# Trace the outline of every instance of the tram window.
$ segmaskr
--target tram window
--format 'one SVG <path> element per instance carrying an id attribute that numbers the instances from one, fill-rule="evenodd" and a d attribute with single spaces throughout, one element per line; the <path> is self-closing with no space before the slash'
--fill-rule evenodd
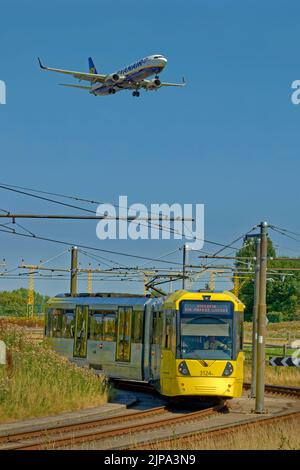
<path id="1" fill-rule="evenodd" d="M 75 319 L 74 310 L 64 309 L 59 309 L 49 308 L 47 316 L 46 335 L 51 336 L 55 338 L 70 338 L 74 337 Z"/>
<path id="2" fill-rule="evenodd" d="M 153 312 L 152 323 L 152 338 L 151 343 L 154 344 L 161 344 L 162 334 L 162 329 L 163 321 L 162 316 L 160 312 Z"/>
<path id="3" fill-rule="evenodd" d="M 142 342 L 143 330 L 143 312 L 141 311 L 134 311 L 133 314 L 132 321 L 133 319 L 132 330 L 132 342 L 135 343 L 140 343 Z"/>
<path id="4" fill-rule="evenodd" d="M 176 327 L 175 323 L 176 319 L 174 312 L 172 315 L 171 322 L 171 330 L 170 347 L 172 351 L 175 351 L 176 349 L 176 336 L 175 331 L 176 333 Z"/>
<path id="5" fill-rule="evenodd" d="M 45 335 L 48 336 L 52 336 L 52 327 L 51 329 L 52 321 L 52 309 L 50 308 L 47 313 L 45 325 Z"/>
<path id="6" fill-rule="evenodd" d="M 158 325 L 157 312 L 153 312 L 152 323 L 152 338 L 151 343 L 154 344 L 158 344 Z"/>
<path id="7" fill-rule="evenodd" d="M 194 314 L 185 314 L 181 319 L 181 358 L 196 359 L 233 359 L 233 339 L 232 318 L 228 316 L 220 318 L 216 315 L 211 315 L 207 316 Z"/>
<path id="8" fill-rule="evenodd" d="M 109 311 L 90 311 L 89 329 L 89 333 L 88 337 L 92 340 L 105 341 L 115 341 L 116 333 L 116 313 Z"/>
<path id="9" fill-rule="evenodd" d="M 116 314 L 114 313 L 105 313 L 107 314 L 103 314 L 103 341 L 115 341 L 116 335 Z"/>
<path id="10" fill-rule="evenodd" d="M 94 340 L 102 340 L 103 336 L 103 315 L 101 314 L 95 314 L 90 316 L 90 318 L 89 339 Z"/>
<path id="11" fill-rule="evenodd" d="M 61 337 L 66 338 L 72 338 L 74 337 L 75 323 L 75 316 L 73 308 L 72 310 L 67 309 L 62 311 L 62 330 Z"/>
<path id="12" fill-rule="evenodd" d="M 157 340 L 159 344 L 161 344 L 163 332 L 163 317 L 161 312 L 159 312 L 157 320 Z"/>
<path id="13" fill-rule="evenodd" d="M 240 319 L 241 325 L 240 342 L 240 348 L 241 352 L 243 350 L 244 334 L 244 315 L 241 315 Z"/>
<path id="14" fill-rule="evenodd" d="M 172 327 L 172 317 L 169 315 L 167 315 L 166 318 L 165 337 L 165 348 L 167 349 L 171 349 L 171 345 Z"/>
<path id="15" fill-rule="evenodd" d="M 132 321 L 133 311 L 132 307 L 119 307 L 118 312 L 118 329 L 116 347 L 116 361 L 130 362 L 131 352 L 131 341 Z"/>
<path id="16" fill-rule="evenodd" d="M 52 320 L 51 324 L 52 336 L 55 338 L 60 338 L 62 335 L 62 312 L 64 311 L 57 309 L 53 309 L 52 312 Z"/>
<path id="17" fill-rule="evenodd" d="M 237 353 L 243 350 L 243 319 L 241 315 L 237 315 L 236 318 L 236 353 Z"/>

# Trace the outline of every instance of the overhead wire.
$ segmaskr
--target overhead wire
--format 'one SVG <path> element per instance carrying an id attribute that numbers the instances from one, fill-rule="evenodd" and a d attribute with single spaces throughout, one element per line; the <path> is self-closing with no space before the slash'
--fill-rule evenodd
<path id="1" fill-rule="evenodd" d="M 282 235 L 299 243 L 300 243 L 300 239 L 298 239 L 294 237 L 293 237 L 287 233 L 285 232 L 287 231 L 281 231 L 283 230 L 273 227 L 275 226 L 270 226 L 271 229 L 276 232 L 281 234 Z"/>
<path id="2" fill-rule="evenodd" d="M 70 252 L 70 249 L 67 249 L 62 252 L 44 261 L 40 260 L 40 264 L 43 265 L 48 263 Z"/>
<path id="3" fill-rule="evenodd" d="M 293 235 L 298 236 L 300 237 L 300 233 L 297 233 L 293 231 L 291 231 L 287 229 L 275 226 L 271 224 L 268 226 L 273 229 L 277 229 L 282 231 L 285 232 L 289 233 Z"/>
<path id="4" fill-rule="evenodd" d="M 57 197 L 61 197 L 94 204 L 102 204 L 101 202 L 80 198 L 76 196 L 70 196 L 33 189 L 20 186 L 3 184 L 2 182 L 0 188 L 44 200 L 50 202 L 94 213 L 94 211 L 78 206 L 77 206 L 52 199 L 25 192 L 26 191 L 36 192 L 42 194 L 53 195 Z M 147 264 L 153 261 L 158 261 L 162 263 L 166 263 L 176 265 L 181 265 L 181 263 L 162 260 L 163 256 L 156 258 L 144 257 L 115 251 L 96 248 L 78 244 L 76 245 L 89 250 L 106 252 L 107 253 L 111 253 L 120 256 L 126 256 L 134 258 L 147 260 Z M 65 244 L 70 246 L 75 244 L 54 239 L 38 236 L 19 224 L 16 224 L 20 227 L 28 233 L 28 234 L 19 233 L 10 227 L 6 230 L 0 230 L 0 231 L 21 236 L 25 236 L 55 243 Z M 233 244 L 245 236 L 243 235 L 226 245 L 209 240 L 203 239 L 200 241 L 222 247 L 213 255 L 216 255 L 227 249 L 231 248 L 238 249 L 237 247 L 233 247 Z M 158 227 L 162 230 L 166 230 L 166 227 L 159 224 L 154 224 L 154 226 Z M 173 233 L 177 233 L 175 230 L 168 227 L 168 230 Z M 137 220 L 133 222 L 139 223 L 142 221 Z M 1 210 L 8 214 L 9 214 L 9 211 Z M 197 236 L 192 238 L 200 240 Z M 205 252 L 202 250 L 192 250 L 196 251 Z M 255 227 L 246 233 L 250 233 Z M 176 252 L 178 250 L 175 250 L 169 254 Z M 113 204 L 116 207 L 122 207 L 117 205 Z M 184 221 L 183 222 L 185 229 L 186 227 Z M 210 264 L 214 264 L 213 260 Z M 117 264 L 117 262 L 111 262 Z"/>
<path id="5" fill-rule="evenodd" d="M 20 186 L 10 185 L 0 183 L 0 188 L 6 190 L 11 191 L 43 200 L 57 204 L 85 211 L 91 213 L 95 213 L 95 211 L 77 206 L 69 204 L 59 201 L 53 199 L 47 198 L 26 192 L 28 191 L 44 193 L 51 195 L 55 195 L 61 197 L 75 199 L 72 196 L 60 195 L 57 193 L 53 193 L 26 188 Z M 130 221 L 141 225 L 149 227 L 154 226 L 152 227 L 158 228 L 163 231 L 182 236 L 185 234 L 181 231 L 176 230 L 170 227 L 166 227 L 161 223 L 155 223 L 155 221 L 150 220 L 145 224 L 138 219 Z M 200 241 L 217 246 L 224 247 L 223 244 L 193 236 L 192 239 Z M 91 203 L 104 204 L 97 201 L 91 201 L 76 197 L 75 200 L 80 200 Z M 115 204 L 111 204 L 115 207 L 123 208 Z M 10 212 L 9 211 L 5 211 L 9 216 Z M 182 222 L 185 227 L 186 227 L 184 220 Z M 21 188 L 27 191 L 20 191 Z M 14 189 L 19 187 L 20 189 Z"/>
<path id="6" fill-rule="evenodd" d="M 104 266 L 111 267 L 111 265 L 112 264 L 122 266 L 121 264 L 116 262 L 116 261 L 109 260 L 103 257 L 98 256 L 94 256 L 90 254 L 89 254 L 83 250 L 77 250 L 81 253 L 88 258 L 98 262 L 98 265 L 100 260 L 101 262 Z M 109 263 L 106 262 L 105 261 L 109 261 L 111 264 L 107 264 Z M 104 261 L 102 260 L 106 260 Z"/>
<path id="7" fill-rule="evenodd" d="M 18 187 L 16 186 L 12 187 L 8 187 L 9 185 L 0 184 L 0 188 L 6 190 L 14 192 L 35 198 L 42 200 L 60 205 L 72 208 L 95 214 L 94 210 L 87 209 L 82 207 L 69 204 L 63 202 L 40 196 L 16 189 L 12 189 Z M 167 231 L 171 233 L 176 233 L 173 229 L 164 227 L 160 224 L 155 224 L 152 220 L 145 223 L 137 219 L 138 220 L 132 220 L 133 223 L 138 223 L 143 226 L 150 227 L 152 226 L 158 228 L 163 231 Z M 41 192 L 31 189 L 27 189 L 30 191 Z M 4 210 L 8 215 L 11 213 L 8 211 Z M 121 207 L 114 204 L 111 204 L 115 207 Z M 80 200 L 79 197 L 75 199 Z M 179 235 L 183 235 L 182 234 L 178 232 Z M 46 194 L 52 194 L 51 192 Z M 104 204 L 99 202 L 98 204 Z M 63 197 L 68 197 L 66 196 L 60 196 Z"/>
<path id="8" fill-rule="evenodd" d="M 62 194 L 43 191 L 16 185 L 11 185 L 4 183 L 0 183 L 0 188 L 21 193 L 22 194 L 34 197 L 45 200 L 49 202 L 66 205 L 60 201 L 54 200 L 48 198 L 44 198 L 19 190 L 23 190 L 45 194 L 80 201 L 100 205 L 106 203 L 94 200 L 90 200 L 75 196 L 64 195 Z M 168 231 L 182 236 L 183 233 L 170 228 L 163 227 L 161 224 L 157 224 L 152 221 L 147 223 L 163 231 Z M 70 207 L 76 208 L 82 210 L 94 213 L 95 212 L 78 206 L 68 205 Z M 193 240 L 198 238 L 193 236 L 192 232 L 186 227 L 186 222 L 183 221 L 183 224 L 187 231 L 188 229 Z M 124 209 L 126 208 L 117 204 L 112 203 L 111 205 L 117 208 Z M 149 214 L 148 211 L 140 211 L 140 213 L 145 213 Z M 141 221 L 137 220 L 132 222 L 141 223 Z M 160 214 L 151 213 L 149 213 L 154 215 L 159 216 Z M 9 214 L 9 210 L 5 212 Z M 17 189 L 11 189 L 13 188 L 19 188 Z"/>
<path id="9" fill-rule="evenodd" d="M 81 247 L 88 249 L 111 253 L 124 256 L 132 256 L 136 258 L 145 259 L 154 260 L 153 258 L 143 257 L 139 257 L 136 255 L 131 255 L 118 252 L 114 252 L 111 250 L 97 249 L 92 247 L 92 248 L 84 245 L 80 245 Z M 215 245 L 223 247 L 222 249 L 217 252 L 218 253 L 227 248 L 232 247 L 233 242 L 229 245 L 225 245 L 220 243 L 209 240 L 204 239 L 204 242 Z M 31 236 L 34 238 L 43 240 L 48 241 L 53 241 L 57 243 L 61 243 L 69 245 L 73 245 L 72 244 L 65 242 L 61 242 L 57 240 L 54 240 L 49 238 L 38 236 L 32 233 Z M 18 235 L 22 235 L 22 234 L 14 230 L 10 232 L 7 230 L 4 232 Z M 170 262 L 169 262 L 161 260 L 161 262 L 167 263 L 170 264 L 180 264 L 182 263 Z M 13 230 L 9 227 L 8 226 L 9 230 Z M 23 227 L 22 226 L 23 229 L 29 231 Z M 26 235 L 24 234 L 23 234 L 24 237 Z M 196 250 L 194 251 L 198 251 L 200 250 Z M 79 246 L 79 245 L 78 243 L 77 246 Z"/>
<path id="10" fill-rule="evenodd" d="M 64 241 L 36 235 L 33 236 L 28 234 L 15 231 L 11 231 L 0 229 L 0 232 L 9 233 L 7 234 L 26 237 L 48 242 L 65 245 L 70 246 L 75 246 L 86 249 L 94 251 L 98 251 L 132 258 L 147 260 L 151 261 L 155 261 L 155 258 L 146 257 L 122 252 L 104 249 L 89 246 L 76 243 L 73 243 Z M 177 262 L 173 262 L 165 260 L 161 260 L 158 262 L 175 265 L 182 265 L 182 263 Z"/>

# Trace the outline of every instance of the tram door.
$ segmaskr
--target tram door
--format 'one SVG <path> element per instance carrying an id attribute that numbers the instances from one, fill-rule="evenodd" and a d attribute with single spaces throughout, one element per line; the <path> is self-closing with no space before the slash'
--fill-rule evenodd
<path id="1" fill-rule="evenodd" d="M 150 374 L 152 380 L 158 380 L 160 371 L 160 355 L 161 345 L 162 323 L 162 316 L 161 312 L 159 312 L 152 310 L 152 327 L 150 335 Z"/>
<path id="2" fill-rule="evenodd" d="M 87 347 L 88 325 L 88 318 L 89 310 L 88 306 L 76 305 L 75 323 L 74 342 L 73 353 L 73 357 L 86 358 L 87 354 Z"/>
<path id="3" fill-rule="evenodd" d="M 119 307 L 118 312 L 118 326 L 117 331 L 116 354 L 116 361 L 126 362 L 130 362 L 131 354 L 131 334 L 132 312 L 132 307 Z"/>

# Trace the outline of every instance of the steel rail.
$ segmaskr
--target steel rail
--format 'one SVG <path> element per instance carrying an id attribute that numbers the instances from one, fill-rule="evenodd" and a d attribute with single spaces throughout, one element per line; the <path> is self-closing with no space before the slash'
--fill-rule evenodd
<path id="1" fill-rule="evenodd" d="M 300 387 L 287 386 L 277 385 L 266 384 L 265 387 L 265 391 L 269 394 L 277 394 L 284 395 L 290 397 L 300 398 Z M 243 384 L 243 388 L 247 390 L 251 388 L 251 384 L 246 382 Z"/>
<path id="2" fill-rule="evenodd" d="M 191 443 L 192 441 L 197 442 L 214 437 L 223 436 L 241 430 L 264 425 L 271 425 L 276 423 L 293 419 L 298 419 L 300 416 L 300 411 L 296 411 L 285 414 L 272 416 L 273 417 L 263 417 L 262 415 L 258 418 L 254 418 L 233 424 L 220 425 L 212 428 L 182 434 L 179 436 L 171 436 L 167 440 L 166 438 L 158 439 L 138 444 L 134 447 L 134 450 L 138 450 L 149 449 L 149 445 L 153 451 L 153 445 L 159 444 L 160 448 L 165 448 L 172 443 L 179 441 L 181 446 L 185 442 Z M 117 450 L 124 450 L 128 449 L 133 450 L 127 446 L 114 447 Z"/>
<path id="3" fill-rule="evenodd" d="M 19 434 L 18 438 L 14 435 L 8 436 L 12 442 L 2 446 L 2 450 L 37 450 L 61 448 L 68 446 L 120 436 L 151 430 L 167 426 L 171 424 L 178 424 L 200 418 L 203 418 L 218 412 L 225 406 L 223 405 L 218 405 L 206 409 L 181 415 L 176 417 L 172 416 L 149 422 L 137 423 L 130 425 L 121 426 L 114 429 L 102 430 L 104 429 L 94 429 L 98 426 L 103 425 L 103 420 L 98 420 L 98 425 L 90 425 L 86 428 L 84 424 L 71 426 L 72 429 L 68 426 L 57 427 L 56 429 L 51 429 L 50 432 L 41 431 L 32 431 L 38 439 L 30 441 L 31 436 L 27 436 L 26 440 L 21 441 L 22 435 Z M 153 409 L 146 412 L 139 412 L 135 413 L 135 418 L 142 419 L 153 414 Z M 68 433 L 72 431 L 77 431 L 78 435 L 65 436 L 61 436 L 60 433 Z M 159 407 L 155 414 L 168 412 L 166 407 Z M 107 417 L 107 424 L 113 424 Z M 128 416 L 132 417 L 132 415 L 125 415 L 123 418 L 128 419 Z M 123 419 L 118 415 L 118 420 Z"/>
<path id="4" fill-rule="evenodd" d="M 170 425 L 178 424 L 209 416 L 218 412 L 224 409 L 224 404 L 211 407 L 206 409 L 177 416 L 168 416 L 164 418 L 144 423 L 135 423 L 124 426 L 124 422 L 145 419 L 168 413 L 169 411 L 168 407 L 164 406 L 157 407 L 150 410 L 134 412 L 111 417 L 96 419 L 91 419 L 83 422 L 61 425 L 55 425 L 27 431 L 17 432 L 0 436 L 0 449 L 14 450 L 39 450 L 49 448 L 59 448 L 71 445 L 119 436 L 132 433 L 137 433 L 164 427 Z M 281 420 L 299 416 L 300 412 L 298 411 L 278 416 L 254 418 L 241 423 L 222 426 L 218 426 L 215 428 L 187 433 L 172 439 L 182 439 L 199 436 L 201 439 L 217 433 L 227 433 L 248 425 L 261 424 L 265 424 L 273 422 L 277 419 Z M 284 386 L 266 385 L 266 392 L 268 393 L 285 395 L 299 398 L 300 394 L 300 387 L 290 387 Z M 96 429 L 100 427 L 113 425 L 116 424 L 122 424 L 114 429 Z M 167 439 L 157 440 L 158 443 L 170 442 L 171 438 Z M 244 383 L 244 388 L 249 389 L 251 385 L 248 383 Z M 143 445 L 150 445 L 149 442 L 137 446 L 141 449 Z M 76 434 L 69 435 L 65 435 L 73 432 Z M 118 448 L 128 448 L 128 445 L 123 447 Z"/>
<path id="5" fill-rule="evenodd" d="M 10 433 L 0 436 L 0 451 L 1 449 L 1 444 L 5 443 L 16 442 L 42 436 L 49 436 L 56 433 L 64 433 L 74 431 L 79 431 L 83 429 L 90 429 L 99 426 L 113 425 L 121 422 L 133 420 L 137 418 L 144 418 L 150 416 L 154 416 L 166 412 L 167 408 L 164 406 L 160 406 L 148 410 L 129 413 L 110 417 L 86 420 L 81 422 L 61 425 L 56 425 L 45 427 L 41 427 L 38 429 Z"/>

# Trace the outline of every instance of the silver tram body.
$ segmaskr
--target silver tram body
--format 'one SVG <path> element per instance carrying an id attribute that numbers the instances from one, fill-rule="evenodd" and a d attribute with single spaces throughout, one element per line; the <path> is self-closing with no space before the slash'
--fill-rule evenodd
<path id="1" fill-rule="evenodd" d="M 242 349 L 244 305 L 230 292 L 186 291 L 177 291 L 165 297 L 157 298 L 127 294 L 80 294 L 75 297 L 60 295 L 48 300 L 48 311 L 45 326 L 45 334 L 52 347 L 60 354 L 79 365 L 91 367 L 96 373 L 102 373 L 112 378 L 151 383 L 163 395 L 169 396 L 196 395 L 231 397 L 238 397 L 242 394 L 243 372 L 243 353 Z M 213 336 L 222 341 L 226 341 L 226 348 L 207 349 L 203 340 Z"/>

